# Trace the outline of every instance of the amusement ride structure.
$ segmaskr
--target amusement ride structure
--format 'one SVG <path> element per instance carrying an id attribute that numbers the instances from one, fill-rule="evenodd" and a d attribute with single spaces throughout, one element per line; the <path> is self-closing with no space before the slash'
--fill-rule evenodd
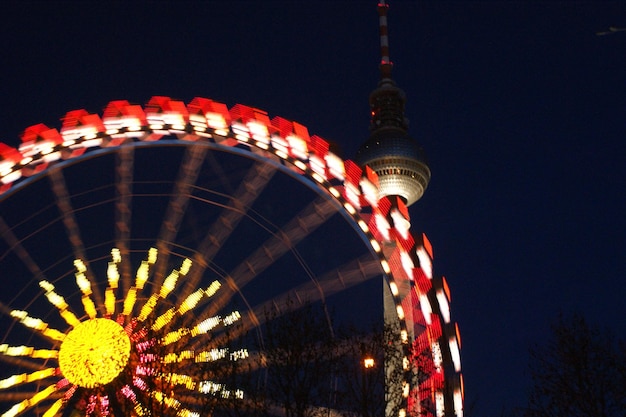
<path id="1" fill-rule="evenodd" d="M 0 299 L 0 410 L 2 417 L 25 415 L 45 416 L 198 416 L 206 414 L 206 397 L 246 402 L 249 392 L 229 384 L 226 373 L 211 370 L 236 367 L 263 381 L 265 323 L 271 310 L 276 316 L 312 303 L 323 307 L 332 333 L 338 322 L 395 322 L 400 360 L 386 359 L 387 375 L 402 375 L 384 383 L 402 394 L 387 409 L 387 415 L 463 416 L 463 400 L 459 331 L 450 314 L 450 293 L 446 280 L 432 270 L 433 251 L 427 237 L 411 232 L 408 207 L 423 195 L 431 175 L 417 142 L 408 136 L 404 110 L 405 94 L 393 83 L 388 51 L 385 4 L 380 4 L 381 81 L 370 97 L 372 117 L 370 138 L 359 148 L 355 163 L 331 153 L 329 143 L 298 123 L 240 104 L 231 106 L 198 96 L 187 103 L 167 97 L 152 97 L 144 107 L 124 101 L 111 101 L 101 115 L 77 109 L 66 113 L 59 130 L 40 124 L 26 128 L 17 148 L 0 143 L 0 274 L 5 289 Z M 339 416 L 331 402 L 318 405 Z M 246 344 L 233 343 L 241 335 L 251 335 Z"/>

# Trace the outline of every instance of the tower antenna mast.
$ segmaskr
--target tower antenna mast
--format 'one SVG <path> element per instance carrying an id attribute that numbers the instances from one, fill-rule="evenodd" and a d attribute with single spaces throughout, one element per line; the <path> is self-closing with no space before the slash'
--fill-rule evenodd
<path id="1" fill-rule="evenodd" d="M 387 23 L 387 14 L 388 6 L 384 0 L 382 0 L 378 3 L 379 25 L 380 44 L 381 60 L 380 66 L 381 76 L 381 80 L 386 78 L 391 79 L 391 71 L 394 64 L 390 61 L 389 50 L 388 28 Z"/>

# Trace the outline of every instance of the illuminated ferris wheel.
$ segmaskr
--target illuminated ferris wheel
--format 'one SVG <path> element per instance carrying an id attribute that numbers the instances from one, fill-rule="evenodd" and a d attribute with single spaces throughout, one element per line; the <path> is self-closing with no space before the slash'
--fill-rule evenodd
<path id="1" fill-rule="evenodd" d="M 267 320 L 313 305 L 320 307 L 331 333 L 341 324 L 390 320 L 397 324 L 401 358 L 384 366 L 402 369 L 400 380 L 387 381 L 402 393 L 396 415 L 463 415 L 458 330 L 450 318 L 449 291 L 444 278 L 433 275 L 432 250 L 426 237 L 411 234 L 408 212 L 401 200 L 379 196 L 377 174 L 331 153 L 327 142 L 299 124 L 244 105 L 227 106 L 203 97 L 186 104 L 166 97 L 153 97 L 144 107 L 121 101 L 110 102 L 101 116 L 80 109 L 66 114 L 60 131 L 40 124 L 27 128 L 17 149 L 0 143 L 0 278 L 4 287 L 0 299 L 0 411 L 2 416 L 34 415 L 47 417 L 78 415 L 101 416 L 198 416 L 216 413 L 220 405 L 249 404 L 262 383 L 242 385 L 230 373 L 245 374 L 247 380 L 268 381 L 264 351 Z"/>

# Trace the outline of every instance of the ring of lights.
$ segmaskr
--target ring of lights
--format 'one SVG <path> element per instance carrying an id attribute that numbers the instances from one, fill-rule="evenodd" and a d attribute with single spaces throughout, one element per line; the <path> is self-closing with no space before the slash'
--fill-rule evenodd
<path id="1" fill-rule="evenodd" d="M 153 97 L 144 108 L 121 101 L 110 102 L 102 117 L 80 110 L 68 112 L 59 131 L 40 124 L 30 127 L 22 135 L 22 144 L 16 149 L 0 144 L 0 202 L 40 176 L 64 164 L 74 164 L 98 154 L 136 147 L 170 143 L 190 147 L 205 147 L 248 156 L 267 163 L 319 190 L 340 210 L 375 253 L 386 276 L 396 313 L 402 328 L 402 342 L 414 344 L 417 353 L 428 352 L 428 362 L 424 367 L 426 373 L 417 381 L 406 379 L 407 408 L 414 409 L 424 400 L 431 400 L 438 415 L 462 415 L 462 385 L 459 354 L 460 342 L 456 325 L 449 318 L 449 293 L 445 279 L 432 275 L 432 249 L 424 235 L 416 239 L 411 235 L 408 212 L 401 201 L 385 198 L 378 200 L 376 175 L 368 168 L 364 171 L 351 161 L 345 161 L 330 152 L 328 143 L 318 136 L 310 136 L 305 126 L 277 117 L 270 120 L 265 112 L 239 104 L 229 109 L 224 104 L 198 97 L 188 104 L 165 97 Z M 62 370 L 72 368 L 63 364 L 64 351 L 72 352 L 71 344 L 62 343 L 59 358 Z M 73 328 L 68 337 L 80 329 L 93 333 L 99 333 L 85 321 Z M 115 321 L 93 317 L 102 321 L 122 328 Z M 7 355 L 11 346 L 0 345 L 3 354 Z M 118 332 L 115 337 L 124 342 L 126 335 Z M 77 385 L 92 386 L 96 383 L 87 381 Z M 112 326 L 105 331 L 116 333 Z M 120 358 L 126 355 L 123 347 Z"/>

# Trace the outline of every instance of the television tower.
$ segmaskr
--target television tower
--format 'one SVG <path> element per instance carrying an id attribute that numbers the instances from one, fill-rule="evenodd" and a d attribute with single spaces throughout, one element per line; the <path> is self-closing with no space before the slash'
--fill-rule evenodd
<path id="1" fill-rule="evenodd" d="M 378 5 L 381 55 L 380 72 L 381 77 L 377 87 L 369 96 L 369 101 L 371 112 L 370 137 L 357 151 L 355 159 L 358 164 L 362 166 L 368 165 L 378 176 L 380 188 L 379 198 L 386 196 L 400 196 L 409 207 L 423 196 L 430 180 L 431 173 L 425 159 L 424 152 L 419 143 L 408 135 L 408 121 L 404 114 L 406 98 L 404 91 L 397 87 L 391 75 L 393 65 L 389 57 L 389 50 L 387 24 L 387 13 L 388 5 L 382 0 Z"/>

